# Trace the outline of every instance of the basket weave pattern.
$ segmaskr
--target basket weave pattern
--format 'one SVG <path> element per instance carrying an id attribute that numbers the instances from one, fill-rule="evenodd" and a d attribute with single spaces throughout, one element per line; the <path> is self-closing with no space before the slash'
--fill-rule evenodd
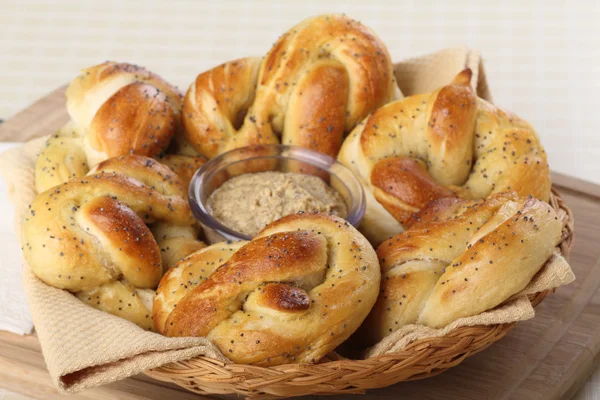
<path id="1" fill-rule="evenodd" d="M 207 357 L 199 357 L 189 360 L 173 363 L 145 373 L 156 379 L 174 383 L 196 393 L 230 394 L 235 393 L 255 398 L 299 396 L 313 394 L 349 394 L 362 393 L 368 389 L 385 387 L 399 382 L 427 378 L 438 374 L 460 363 L 466 358 L 483 350 L 506 335 L 515 326 L 515 322 L 506 324 L 484 325 L 459 327 L 442 337 L 426 338 L 412 342 L 401 351 L 382 355 L 363 360 L 343 359 L 334 355 L 329 356 L 329 361 L 318 364 L 291 364 L 268 367 L 224 363 Z M 574 230 L 574 220 L 570 209 L 566 206 L 558 193 L 553 189 L 549 203 L 557 212 L 564 225 L 562 237 L 557 249 L 564 257 L 568 257 L 572 245 Z M 529 297 L 533 306 L 539 304 L 549 292 L 545 291 Z"/>

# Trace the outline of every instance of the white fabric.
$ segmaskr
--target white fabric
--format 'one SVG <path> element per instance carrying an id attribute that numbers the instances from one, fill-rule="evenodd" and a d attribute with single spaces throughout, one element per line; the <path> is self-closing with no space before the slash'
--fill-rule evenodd
<path id="1" fill-rule="evenodd" d="M 0 329 L 22 335 L 32 333 L 33 325 L 28 309 L 22 284 L 22 274 L 21 270 L 22 258 L 19 241 L 14 232 L 14 210 L 7 197 L 7 188 L 4 180 L 0 175 L 0 244 L 0 271 L 2 277 L 0 281 Z M 0 143 L 0 153 L 10 148 L 20 145 L 20 143 Z"/>

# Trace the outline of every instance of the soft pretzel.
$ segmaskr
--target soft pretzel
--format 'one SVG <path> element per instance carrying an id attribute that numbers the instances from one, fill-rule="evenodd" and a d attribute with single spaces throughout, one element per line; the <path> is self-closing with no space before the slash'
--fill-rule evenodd
<path id="1" fill-rule="evenodd" d="M 203 158 L 177 155 L 166 155 L 157 163 L 144 157 L 123 156 L 109 159 L 97 165 L 90 173 L 117 173 L 130 176 L 145 183 L 146 167 L 154 165 L 158 175 L 169 181 L 168 193 L 175 195 L 179 198 L 187 199 L 187 189 L 192 173 L 204 163 Z M 197 240 L 199 233 L 199 227 L 195 224 L 174 224 L 170 220 L 153 222 L 151 226 L 152 233 L 159 247 L 164 272 L 183 258 L 205 246 L 203 242 Z M 154 188 L 155 183 L 148 181 L 147 185 Z"/>
<path id="2" fill-rule="evenodd" d="M 367 211 L 360 229 L 375 245 L 399 232 L 414 213 L 436 198 L 452 196 L 468 199 L 480 199 L 495 193 L 514 191 L 520 196 L 531 196 L 548 201 L 551 185 L 549 169 L 544 150 L 534 129 L 526 122 L 513 114 L 503 111 L 475 95 L 470 85 L 471 71 L 467 68 L 457 76 L 452 83 L 431 93 L 416 95 L 389 104 L 377 110 L 362 122 L 345 140 L 338 158 L 361 177 L 367 193 Z"/>
<path id="3" fill-rule="evenodd" d="M 386 46 L 371 31 L 360 23 L 342 15 L 326 15 L 305 20 L 281 36 L 264 59 L 246 58 L 226 63 L 199 75 L 186 94 L 183 107 L 183 122 L 187 139 L 198 152 L 210 158 L 228 150 L 255 144 L 283 143 L 304 146 L 333 156 L 337 155 L 344 133 L 349 131 L 371 111 L 393 99 L 399 92 L 395 83 L 392 64 Z"/>
<path id="4" fill-rule="evenodd" d="M 380 274 L 375 252 L 365 238 L 353 227 L 342 219 L 327 214 L 292 214 L 271 224 L 250 242 L 220 243 L 205 248 L 183 260 L 162 278 L 154 304 L 155 326 L 157 331 L 168 336 L 205 336 L 218 346 L 225 355 L 235 362 L 262 365 L 274 365 L 293 362 L 312 362 L 317 361 L 344 341 L 356 330 L 368 313 L 377 298 Z"/>
<path id="5" fill-rule="evenodd" d="M 561 236 L 562 225 L 553 209 L 546 203 L 533 198 L 519 198 L 513 193 L 492 195 L 488 200 L 471 201 L 454 198 L 434 200 L 417 214 L 411 226 L 404 232 L 382 243 L 377 252 L 382 269 L 381 291 L 377 302 L 358 334 L 368 345 L 373 344 L 407 324 L 420 324 L 439 329 L 460 318 L 475 315 L 497 306 L 525 287 L 551 256 Z"/>
<path id="6" fill-rule="evenodd" d="M 183 97 L 179 91 L 161 78 L 141 67 L 124 63 L 107 62 L 84 70 L 82 74 L 71 82 L 66 92 L 67 106 L 71 121 L 50 138 L 41 152 L 36 167 L 36 188 L 39 193 L 75 177 L 82 177 L 97 163 L 108 158 L 130 154 L 136 154 L 151 157 L 155 157 L 165 150 L 176 133 L 180 133 L 181 106 Z"/>
<path id="7" fill-rule="evenodd" d="M 190 231 L 194 220 L 179 179 L 172 170 L 152 159 L 140 156 L 130 155 L 107 160 L 97 165 L 88 176 L 73 179 L 38 195 L 34 200 L 22 224 L 22 241 L 24 255 L 35 275 L 49 285 L 76 293 L 81 300 L 92 306 L 130 320 L 147 329 L 152 328 L 151 315 L 152 292 L 144 290 L 156 288 L 168 261 L 161 260 L 161 248 L 146 224 L 153 223 L 170 226 L 174 233 L 170 236 L 165 236 L 164 240 L 180 239 L 182 247 L 178 254 L 180 258 L 202 247 Z M 171 261 L 178 257 L 170 254 Z"/>
<path id="8" fill-rule="evenodd" d="M 202 157 L 181 155 L 179 154 L 165 154 L 157 158 L 160 163 L 167 166 L 177 174 L 181 180 L 183 188 L 187 190 L 194 174 L 206 162 L 206 158 Z"/>
<path id="9" fill-rule="evenodd" d="M 71 179 L 84 176 L 89 172 L 89 166 L 86 154 L 83 148 L 80 130 L 71 120 L 49 138 L 40 152 L 36 163 L 35 172 L 35 186 L 37 194 L 43 192 L 53 187 L 66 182 Z"/>

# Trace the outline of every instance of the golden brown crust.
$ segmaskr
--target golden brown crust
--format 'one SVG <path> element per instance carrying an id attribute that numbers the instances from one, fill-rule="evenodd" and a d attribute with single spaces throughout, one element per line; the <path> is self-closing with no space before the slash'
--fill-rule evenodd
<path id="1" fill-rule="evenodd" d="M 445 197 L 430 201 L 430 202 L 418 212 L 413 214 L 410 220 L 405 223 L 406 229 L 416 227 L 440 220 L 446 219 L 458 213 L 459 208 L 464 206 L 466 204 L 464 200 L 456 197 Z M 514 200 L 517 198 L 507 195 L 506 197 Z"/>
<path id="2" fill-rule="evenodd" d="M 186 93 L 183 105 L 182 120 L 186 138 L 193 147 L 204 156 L 212 158 L 228 149 L 227 143 L 235 132 L 241 125 L 248 109 L 253 101 L 260 59 L 254 58 L 245 58 L 223 64 L 199 75 Z M 253 144 L 277 143 L 274 139 L 269 141 L 269 137 L 260 138 L 250 133 L 244 136 L 245 142 L 236 147 Z"/>
<path id="3" fill-rule="evenodd" d="M 355 171 L 364 181 L 367 190 L 372 191 L 379 203 L 397 220 L 404 223 L 430 199 L 453 195 L 467 199 L 485 198 L 496 193 L 514 191 L 520 196 L 532 196 L 546 202 L 549 198 L 551 183 L 546 155 L 535 131 L 528 123 L 513 115 L 502 110 L 475 96 L 469 84 L 471 73 L 468 69 L 458 75 L 453 82 L 431 93 L 412 96 L 389 104 L 375 111 L 347 137 L 338 156 L 340 161 Z M 369 239 L 376 244 L 398 232 L 399 226 L 393 231 L 376 232 L 378 227 L 371 227 Z M 372 204 L 367 207 L 366 221 L 374 220 L 369 215 L 378 213 Z M 406 168 L 407 158 L 420 168 Z"/>
<path id="4" fill-rule="evenodd" d="M 421 211 L 410 229 L 381 244 L 377 251 L 382 271 L 382 280 L 380 296 L 359 334 L 366 344 L 373 344 L 405 325 L 418 323 L 435 328 L 444 327 L 459 318 L 475 315 L 497 306 L 524 288 L 550 257 L 561 236 L 562 225 L 552 208 L 548 204 L 533 198 L 519 198 L 513 194 L 492 195 L 488 200 L 473 201 L 450 199 L 432 202 Z"/>
<path id="5" fill-rule="evenodd" d="M 375 198 L 383 204 L 387 211 L 403 224 L 407 224 L 416 209 L 420 209 L 434 199 L 453 196 L 453 192 L 432 179 L 422 161 L 409 158 L 386 158 L 375 164 L 371 173 L 371 181 Z M 389 195 L 394 196 L 390 199 Z"/>
<path id="6" fill-rule="evenodd" d="M 112 95 L 121 88 L 131 83 L 140 82 L 150 84 L 165 94 L 166 98 L 176 114 L 179 115 L 183 97 L 177 88 L 171 85 L 159 76 L 137 65 L 107 61 L 101 64 L 84 69 L 81 75 L 71 82 L 66 93 L 68 110 L 71 117 L 79 126 L 86 126 L 90 124 L 98 108 Z"/>
<path id="7" fill-rule="evenodd" d="M 96 165 L 88 174 L 92 176 L 110 174 L 108 173 L 124 175 L 140 182 L 169 196 L 174 196 L 171 200 L 171 207 L 175 206 L 186 211 L 176 216 L 184 215 L 187 220 L 183 223 L 184 225 L 191 224 L 193 220 L 188 212 L 189 208 L 186 198 L 187 188 L 184 187 L 180 178 L 174 171 L 157 161 L 147 157 L 131 155 L 111 158 Z"/>
<path id="8" fill-rule="evenodd" d="M 82 74 L 71 82 L 66 93 L 68 111 L 71 118 L 80 133 L 88 164 L 92 166 L 109 157 L 131 154 L 137 154 L 152 157 L 163 151 L 180 128 L 180 115 L 183 97 L 177 89 L 158 76 L 141 67 L 125 63 L 106 62 L 83 70 Z"/>
<path id="9" fill-rule="evenodd" d="M 231 256 L 247 242 L 242 241 L 231 243 L 221 243 L 206 247 L 189 255 L 182 260 L 173 268 L 167 271 L 160 282 L 160 287 L 154 300 L 153 312 L 154 318 L 154 326 L 156 331 L 160 332 L 164 329 L 168 316 L 189 291 L 207 280 L 212 273 L 222 264 L 228 261 Z"/>
<path id="10" fill-rule="evenodd" d="M 338 152 L 343 134 L 349 131 L 372 110 L 394 98 L 396 91 L 392 64 L 385 45 L 365 26 L 342 15 L 326 15 L 308 19 L 294 27 L 280 37 L 263 61 L 247 58 L 224 64 L 200 75 L 187 92 L 183 108 L 183 122 L 188 140 L 196 150 L 210 158 L 228 150 L 252 144 L 278 143 L 302 145 L 333 156 Z"/>
<path id="11" fill-rule="evenodd" d="M 227 262 L 223 264 L 200 286 L 182 299 L 168 317 L 163 333 L 168 336 L 206 336 L 210 331 L 240 308 L 245 294 L 258 289 L 265 281 L 264 277 L 268 276 L 268 282 L 293 281 L 306 275 L 318 274 L 323 275 L 323 268 L 326 263 L 326 243 L 322 236 L 305 232 L 290 232 L 285 234 L 258 238 L 238 250 Z M 275 293 L 261 291 L 263 296 Z M 275 298 L 269 298 L 267 303 L 275 302 Z M 283 308 L 277 304 L 277 309 Z"/>
<path id="12" fill-rule="evenodd" d="M 98 172 L 104 174 L 109 172 L 123 174 L 135 179 L 148 186 L 153 187 L 171 197 L 170 206 L 173 210 L 186 210 L 181 213 L 176 213 L 166 218 L 167 222 L 153 223 L 152 230 L 159 247 L 164 271 L 171 267 L 182 258 L 204 247 L 204 243 L 198 239 L 198 229 L 193 225 L 195 221 L 191 213 L 187 200 L 187 188 L 190 183 L 183 180 L 192 178 L 187 177 L 190 169 L 194 168 L 194 164 L 203 164 L 203 159 L 187 156 L 172 155 L 165 158 L 178 168 L 183 175 L 181 176 L 166 165 L 152 159 L 144 157 L 125 156 L 112 158 L 99 163 L 90 173 L 92 174 Z M 156 222 L 147 218 L 147 222 Z M 139 199 L 143 202 L 143 198 Z"/>
<path id="13" fill-rule="evenodd" d="M 310 305 L 310 298 L 306 292 L 301 288 L 286 284 L 278 283 L 272 283 L 270 284 L 266 284 L 262 289 L 262 295 L 260 298 L 260 306 L 267 307 L 279 311 L 291 312 L 298 311 L 307 311 Z"/>
<path id="14" fill-rule="evenodd" d="M 155 327 L 157 331 L 170 336 L 200 335 L 208 337 L 227 356 L 236 362 L 263 365 L 274 365 L 292 362 L 312 362 L 318 360 L 350 336 L 358 327 L 376 300 L 380 273 L 374 251 L 364 237 L 345 221 L 335 217 L 312 213 L 287 216 L 269 225 L 251 242 L 238 244 L 236 249 L 223 249 L 231 245 L 220 243 L 205 248 L 185 259 L 175 267 L 161 280 L 154 305 Z M 189 285 L 185 282 L 198 274 L 206 278 L 198 284 Z"/>
<path id="15" fill-rule="evenodd" d="M 184 258 L 206 246 L 202 241 L 198 240 L 199 233 L 201 229 L 198 225 L 190 226 L 176 226 L 166 223 L 157 223 L 152 225 L 152 232 L 158 244 L 160 250 L 161 258 L 163 262 L 163 271 L 166 271 Z"/>
<path id="16" fill-rule="evenodd" d="M 65 182 L 74 177 L 82 177 L 96 164 L 110 157 L 132 154 L 155 157 L 165 150 L 175 135 L 181 136 L 181 110 L 183 97 L 179 91 L 158 76 L 141 67 L 125 63 L 107 62 L 82 70 L 82 75 L 72 80 L 66 92 L 66 103 L 71 120 L 50 139 L 38 159 L 35 176 L 38 193 Z"/>
<path id="17" fill-rule="evenodd" d="M 192 215 L 179 179 L 170 169 L 149 158 L 132 155 L 107 160 L 101 163 L 85 177 L 73 179 L 38 195 L 34 200 L 22 224 L 22 238 L 24 255 L 35 275 L 49 285 L 74 292 L 87 292 L 98 288 L 108 300 L 113 292 L 117 299 L 123 287 L 110 284 L 122 279 L 137 290 L 132 296 L 137 296 L 138 290 L 155 288 L 162 275 L 162 266 L 159 248 L 146 223 L 159 221 L 163 223 L 189 228 L 195 221 Z M 113 307 L 105 304 L 100 309 L 109 309 Z M 145 316 L 135 321 L 146 321 Z"/>
<path id="18" fill-rule="evenodd" d="M 177 174 L 181 180 L 183 188 L 187 190 L 194 174 L 206 162 L 206 158 L 204 157 L 189 156 L 176 154 L 166 154 L 159 159 L 159 162 L 167 166 Z"/>
<path id="19" fill-rule="evenodd" d="M 184 147 L 181 129 L 181 110 L 183 97 L 179 91 L 161 78 L 141 67 L 124 63 L 107 62 L 85 69 L 80 76 L 71 81 L 66 93 L 66 101 L 71 120 L 49 140 L 45 148 L 40 155 L 36 167 L 36 188 L 39 193 L 76 177 L 82 177 L 96 164 L 108 158 L 131 154 L 153 157 L 157 157 L 166 149 L 173 138 L 178 137 L 178 147 Z"/>
<path id="20" fill-rule="evenodd" d="M 87 232 L 96 238 L 100 247 L 99 251 L 114 264 L 113 268 L 120 269 L 123 277 L 136 287 L 143 288 L 155 288 L 162 275 L 159 249 L 149 229 L 139 217 L 128 207 L 110 197 L 95 197 L 83 204 L 75 218 Z"/>
<path id="21" fill-rule="evenodd" d="M 114 157 L 129 154 L 136 154 L 150 157 L 158 154 L 167 147 L 175 133 L 176 128 L 174 111 L 166 100 L 166 95 L 154 86 L 144 83 L 136 82 L 123 87 L 104 102 L 97 111 L 88 129 L 88 142 L 97 151 L 103 153 L 108 157 Z"/>
<path id="22" fill-rule="evenodd" d="M 349 81 L 347 72 L 342 64 L 329 61 L 317 64 L 299 80 L 298 85 L 304 89 L 292 92 L 289 98 L 288 109 L 296 112 L 290 112 L 286 115 L 284 131 L 281 140 L 283 144 L 292 144 L 301 146 L 333 156 L 337 155 L 345 132 L 346 103 L 349 96 Z"/>

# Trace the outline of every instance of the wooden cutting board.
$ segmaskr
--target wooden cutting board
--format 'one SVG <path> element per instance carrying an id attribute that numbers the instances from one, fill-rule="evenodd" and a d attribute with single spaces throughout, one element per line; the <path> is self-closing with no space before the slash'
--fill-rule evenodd
<path id="1" fill-rule="evenodd" d="M 553 182 L 574 212 L 576 237 L 570 260 L 578 281 L 549 296 L 536 309 L 536 318 L 520 323 L 507 336 L 484 351 L 466 360 L 460 365 L 438 376 L 425 380 L 398 384 L 387 388 L 369 391 L 362 399 L 464 399 L 468 400 L 491 399 L 567 399 L 575 393 L 600 362 L 600 186 L 554 173 Z M 38 341 L 34 335 L 23 337 L 0 331 L 0 387 L 41 399 L 111 399 L 122 398 L 145 399 L 192 399 L 209 398 L 190 393 L 176 386 L 156 381 L 142 375 L 74 395 L 61 395 L 53 385 L 46 370 Z M 23 141 L 51 133 L 68 120 L 64 104 L 64 88 L 60 88 L 0 125 L 0 141 Z M 313 396 L 309 398 L 337 400 L 350 396 Z"/>

